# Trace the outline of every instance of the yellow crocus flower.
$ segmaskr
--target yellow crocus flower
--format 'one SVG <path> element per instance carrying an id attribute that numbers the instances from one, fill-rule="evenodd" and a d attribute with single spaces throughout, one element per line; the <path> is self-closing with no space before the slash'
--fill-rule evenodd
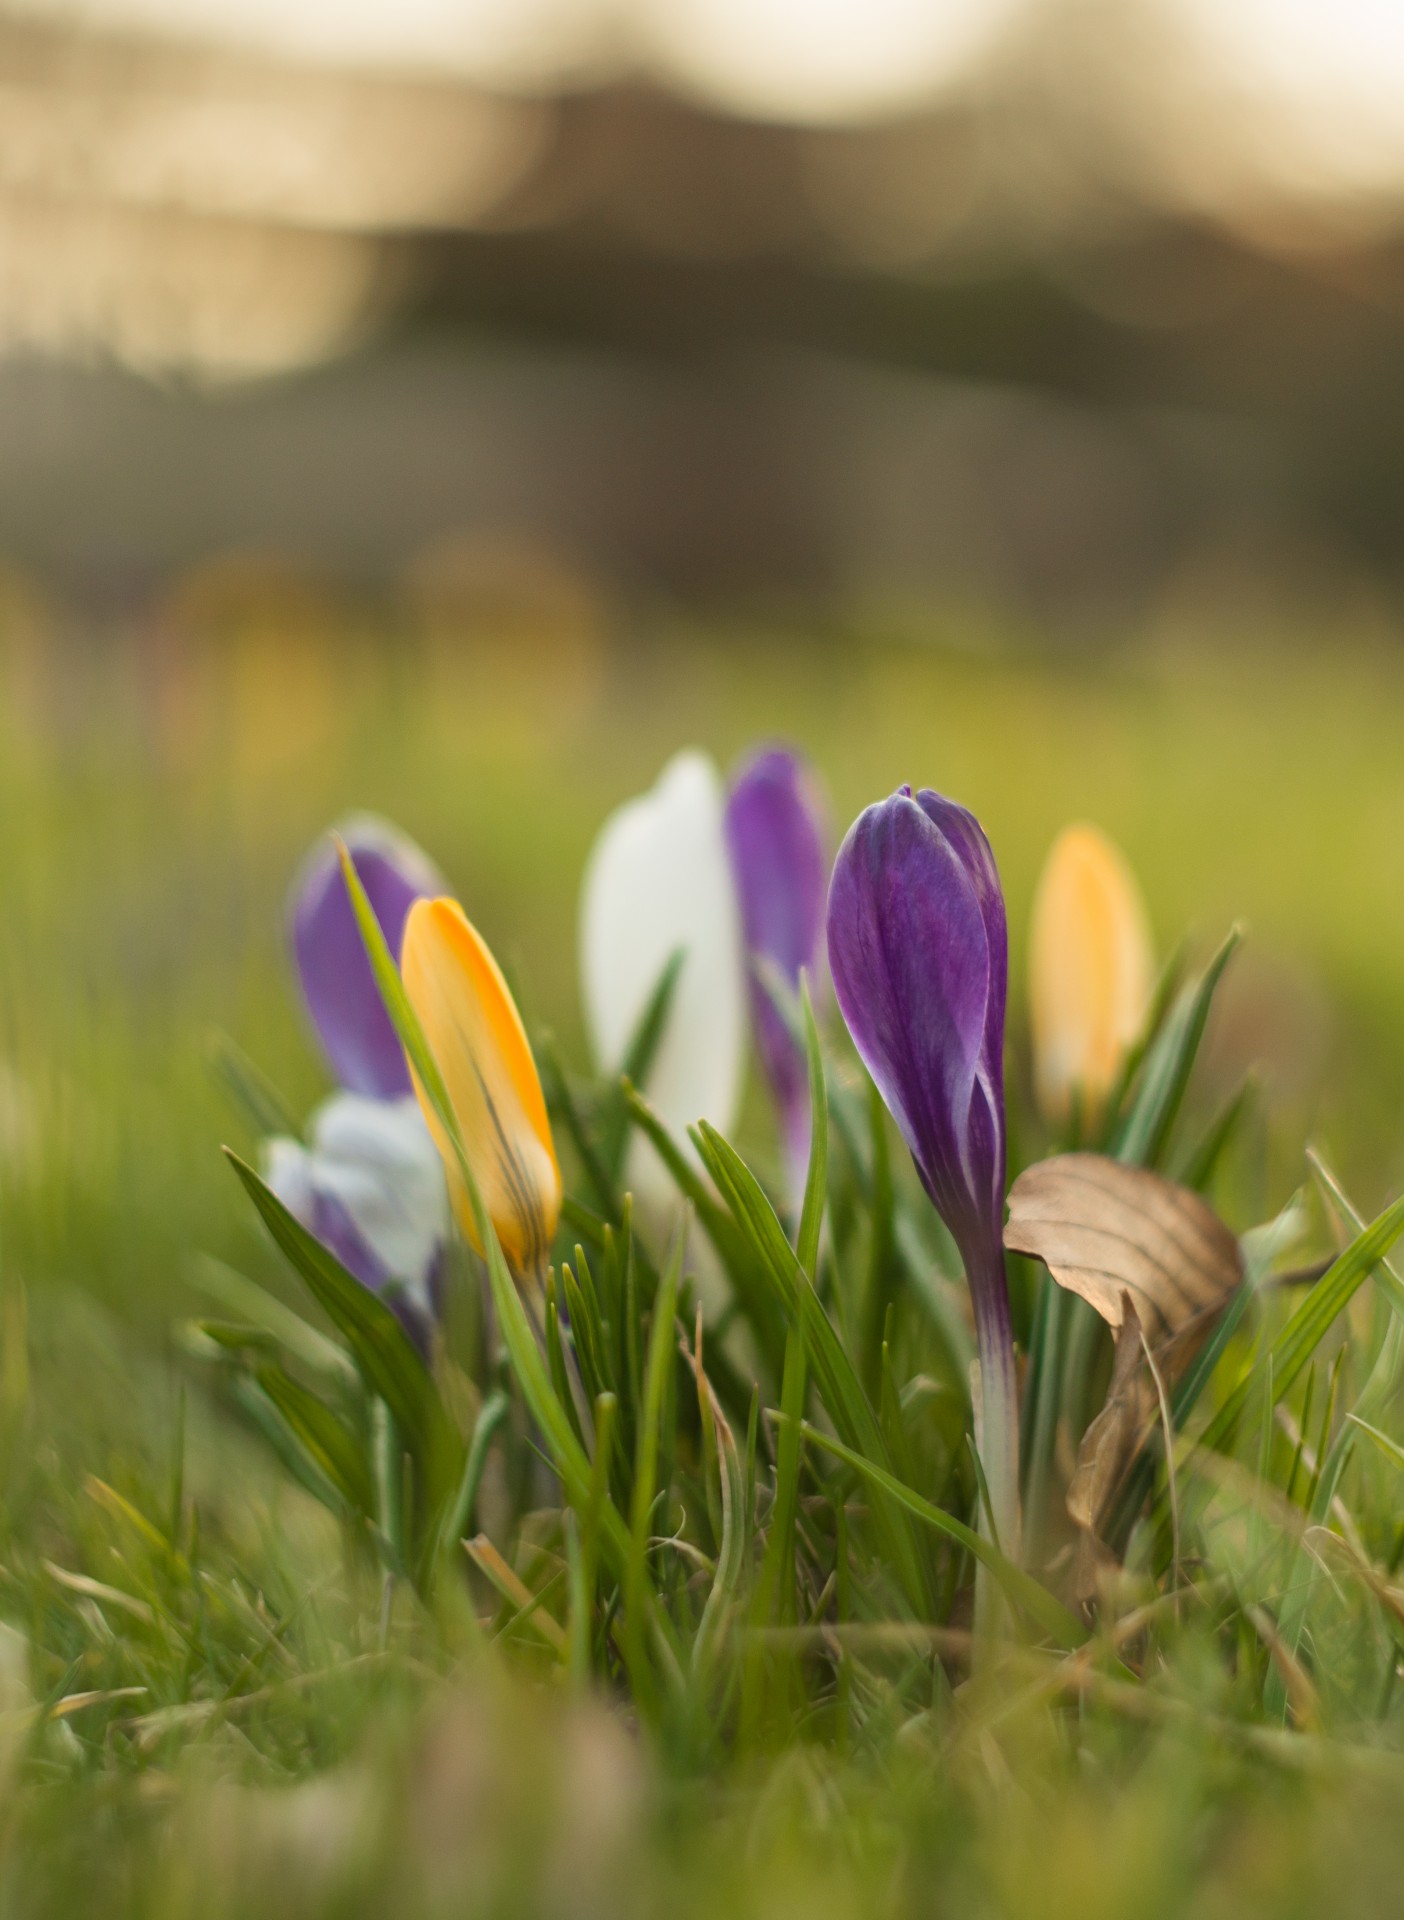
<path id="1" fill-rule="evenodd" d="M 1120 851 L 1097 828 L 1083 824 L 1066 827 L 1050 850 L 1035 894 L 1030 945 L 1030 1004 L 1036 1092 L 1041 1110 L 1050 1121 L 1067 1121 L 1077 1097 L 1084 1118 L 1095 1118 L 1114 1085 L 1129 1045 L 1137 1038 L 1154 988 L 1154 963 L 1147 913 L 1137 881 Z"/>
<path id="2" fill-rule="evenodd" d="M 456 901 L 438 898 L 417 900 L 406 919 L 401 954 L 402 981 L 446 1086 L 467 1158 L 508 1263 L 519 1278 L 541 1277 L 562 1206 L 562 1184 L 540 1081 L 520 1015 L 493 956 Z M 482 1252 L 456 1153 L 417 1076 L 413 1083 L 428 1125 L 445 1163 L 455 1211 L 467 1238 Z"/>

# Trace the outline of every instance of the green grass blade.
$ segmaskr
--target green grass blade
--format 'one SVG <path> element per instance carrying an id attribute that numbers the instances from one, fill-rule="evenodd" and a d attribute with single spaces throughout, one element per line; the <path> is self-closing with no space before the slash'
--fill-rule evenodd
<path id="1" fill-rule="evenodd" d="M 642 1670 L 643 1597 L 647 1584 L 649 1525 L 658 1491 L 658 1472 L 674 1357 L 674 1320 L 686 1233 L 685 1223 L 679 1228 L 654 1301 L 638 1421 L 631 1505 L 628 1565 L 625 1580 L 627 1630 L 641 1638 L 636 1646 L 636 1665 Z"/>
<path id="2" fill-rule="evenodd" d="M 797 1239 L 797 1251 L 800 1265 L 806 1273 L 816 1276 L 820 1238 L 827 1195 L 828 1169 L 828 1111 L 824 1064 L 808 983 L 802 976 L 801 986 L 810 1097 L 811 1137 L 809 1160 Z"/>
<path id="3" fill-rule="evenodd" d="M 871 1486 L 915 1518 L 947 1537 L 988 1568 L 1010 1601 L 1028 1615 L 1056 1643 L 1069 1649 L 1080 1645 L 1087 1639 L 1087 1632 L 1074 1615 L 1032 1577 L 1013 1565 L 991 1542 L 942 1509 L 935 1506 L 874 1461 L 805 1422 L 802 1437 L 845 1462 Z"/>
<path id="4" fill-rule="evenodd" d="M 256 1172 L 228 1148 L 225 1154 L 278 1245 L 347 1342 L 369 1388 L 389 1405 L 408 1442 L 426 1471 L 441 1472 L 444 1460 L 455 1452 L 455 1439 L 427 1368 L 393 1311 L 345 1269 L 292 1215 Z"/>
<path id="5" fill-rule="evenodd" d="M 373 1511 L 374 1489 L 370 1464 L 359 1438 L 329 1406 L 276 1363 L 260 1364 L 254 1377 L 317 1468 L 332 1482 L 353 1514 L 368 1515 Z"/>
<path id="6" fill-rule="evenodd" d="M 1195 1192 L 1204 1192 L 1210 1185 L 1224 1156 L 1250 1111 L 1260 1089 L 1259 1077 L 1250 1071 L 1214 1117 L 1199 1140 L 1183 1155 L 1172 1175 L 1177 1182 Z"/>
<path id="7" fill-rule="evenodd" d="M 459 1543 L 472 1534 L 477 1498 L 487 1464 L 492 1439 L 510 1412 L 511 1401 L 505 1392 L 498 1390 L 488 1396 L 479 1412 L 465 1459 L 463 1472 L 453 1500 L 446 1511 L 439 1542 L 440 1555 L 451 1552 L 456 1556 Z"/>
<path id="8" fill-rule="evenodd" d="M 704 1121 L 693 1134 L 709 1170 L 773 1285 L 788 1322 L 803 1324 L 807 1354 L 831 1418 L 850 1447 L 886 1468 L 891 1465 L 877 1417 L 849 1357 L 790 1246 L 771 1204 L 738 1154 L 715 1129 Z M 917 1545 L 905 1515 L 888 1501 L 873 1503 L 890 1555 L 911 1605 L 923 1614 L 929 1611 L 932 1599 Z"/>
<path id="9" fill-rule="evenodd" d="M 629 1089 L 629 1103 L 636 1122 L 655 1147 L 723 1262 L 738 1305 L 750 1324 L 772 1374 L 778 1376 L 784 1350 L 785 1326 L 746 1236 L 717 1200 L 653 1111 L 635 1090 Z"/>
<path id="10" fill-rule="evenodd" d="M 248 1374 L 239 1374 L 232 1380 L 230 1389 L 235 1402 L 289 1472 L 292 1478 L 341 1521 L 348 1521 L 353 1516 L 344 1494 L 313 1459 L 282 1413 Z"/>
<path id="11" fill-rule="evenodd" d="M 1309 1164 L 1333 1206 L 1353 1233 L 1358 1234 L 1364 1230 L 1364 1221 L 1333 1174 L 1316 1151 L 1309 1148 L 1307 1156 Z M 1404 1324 L 1404 1281 L 1388 1257 L 1380 1260 L 1377 1277 L 1383 1293 L 1400 1322 Z"/>
<path id="12" fill-rule="evenodd" d="M 267 1076 L 228 1035 L 218 1031 L 210 1038 L 208 1059 L 214 1076 L 258 1138 L 279 1135 L 300 1140 L 302 1130 L 289 1104 Z"/>
<path id="13" fill-rule="evenodd" d="M 1112 1156 L 1128 1164 L 1157 1167 L 1163 1158 L 1169 1135 L 1184 1097 L 1207 1022 L 1213 998 L 1224 971 L 1241 938 L 1240 929 L 1233 928 L 1197 982 L 1183 992 L 1146 1055 L 1131 1105 L 1111 1147 Z"/>
<path id="14" fill-rule="evenodd" d="M 644 1089 L 666 1027 L 677 983 L 687 953 L 681 947 L 669 955 L 623 1055 L 601 1136 L 600 1157 L 608 1178 L 616 1185 L 621 1177 L 632 1117 L 627 1088 Z"/>
<path id="15" fill-rule="evenodd" d="M 1298 1377 L 1333 1322 L 1404 1230 L 1404 1196 L 1383 1212 L 1371 1226 L 1357 1236 L 1310 1291 L 1271 1345 L 1275 1401 L 1281 1399 Z M 1199 1444 L 1222 1451 L 1230 1444 L 1251 1396 L 1256 1370 L 1240 1381 L 1210 1422 Z"/>

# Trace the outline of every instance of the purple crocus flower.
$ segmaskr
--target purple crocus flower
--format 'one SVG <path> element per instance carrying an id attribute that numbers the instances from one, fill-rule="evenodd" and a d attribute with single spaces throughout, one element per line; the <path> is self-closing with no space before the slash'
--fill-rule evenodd
<path id="1" fill-rule="evenodd" d="M 803 1191 L 810 1145 L 810 1110 L 805 1057 L 753 967 L 757 960 L 767 961 L 796 989 L 803 968 L 814 984 L 822 960 L 825 892 L 828 866 L 824 809 L 811 771 L 794 753 L 779 747 L 763 750 L 749 759 L 733 781 L 725 815 L 725 830 L 740 908 L 745 945 L 753 968 L 750 988 L 753 1025 L 761 1061 L 777 1109 L 792 1195 L 798 1200 Z"/>
<path id="2" fill-rule="evenodd" d="M 413 1092 L 404 1054 L 377 989 L 330 836 L 316 845 L 293 884 L 289 916 L 291 941 L 305 1001 L 332 1071 L 344 1090 L 380 1099 L 398 1099 Z M 408 911 L 417 898 L 446 891 L 433 864 L 414 843 L 388 823 L 368 814 L 351 817 L 339 829 L 392 952 L 398 954 Z"/>
<path id="3" fill-rule="evenodd" d="M 971 1290 L 981 1365 L 981 1449 L 996 1526 L 1006 1553 L 1017 1550 L 1017 1395 L 1002 1237 L 1005 1172 L 1003 1041 L 1007 980 L 1007 935 L 1004 902 L 992 852 L 979 824 L 967 810 L 934 792 L 906 787 L 865 810 L 852 826 L 837 856 L 828 902 L 828 950 L 836 997 L 855 1045 L 909 1147 L 923 1186 L 957 1243 Z"/>

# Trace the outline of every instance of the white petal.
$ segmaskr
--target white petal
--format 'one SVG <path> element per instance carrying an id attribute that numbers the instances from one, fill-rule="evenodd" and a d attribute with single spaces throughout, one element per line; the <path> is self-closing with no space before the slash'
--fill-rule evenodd
<path id="1" fill-rule="evenodd" d="M 338 1200 L 387 1272 L 413 1289 L 423 1289 L 449 1227 L 448 1197 L 442 1162 L 414 1096 L 387 1103 L 356 1094 L 336 1093 L 313 1115 L 311 1165 L 316 1189 Z"/>
<path id="2" fill-rule="evenodd" d="M 723 828 L 724 792 L 716 768 L 703 753 L 688 750 L 670 760 L 652 791 L 622 806 L 606 822 L 592 851 L 584 880 L 580 936 L 581 975 L 587 1022 L 597 1061 L 603 1070 L 616 1070 L 668 959 L 679 947 L 686 952 L 665 1031 L 644 1089 L 667 1126 L 682 1141 L 686 1126 L 704 1117 L 724 1132 L 734 1123 L 741 1087 L 747 1019 L 745 975 L 739 915 Z M 656 1200 L 673 1187 L 647 1143 L 636 1141 L 629 1177 L 641 1196 Z"/>
<path id="3" fill-rule="evenodd" d="M 301 1224 L 310 1228 L 314 1211 L 315 1193 L 312 1156 L 300 1142 L 285 1136 L 269 1138 L 264 1144 L 261 1157 L 263 1178 L 278 1199 Z"/>

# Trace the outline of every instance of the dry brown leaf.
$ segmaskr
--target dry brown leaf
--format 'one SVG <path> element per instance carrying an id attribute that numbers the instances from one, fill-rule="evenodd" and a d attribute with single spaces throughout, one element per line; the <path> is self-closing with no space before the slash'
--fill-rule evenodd
<path id="1" fill-rule="evenodd" d="M 1080 1529 L 1095 1531 L 1099 1514 L 1119 1485 L 1139 1443 L 1147 1412 L 1144 1388 L 1150 1385 L 1144 1371 L 1141 1329 L 1134 1304 L 1123 1295 L 1124 1313 L 1117 1336 L 1112 1374 L 1105 1403 L 1084 1434 L 1076 1467 L 1066 1495 L 1067 1512 Z"/>
<path id="2" fill-rule="evenodd" d="M 1158 1393 L 1146 1360 L 1149 1353 L 1164 1384 L 1172 1388 L 1202 1344 L 1212 1324 L 1242 1280 L 1243 1262 L 1237 1239 L 1200 1197 L 1144 1169 L 1131 1167 L 1094 1154 L 1077 1152 L 1038 1163 L 1021 1175 L 1010 1191 L 1006 1247 L 1042 1259 L 1058 1284 L 1086 1299 L 1116 1333 L 1115 1360 L 1105 1402 L 1083 1436 L 1066 1494 L 1066 1508 L 1080 1535 L 1076 1585 L 1079 1598 L 1090 1599 L 1111 1558 L 1101 1538 L 1101 1524 L 1158 1415 Z"/>
<path id="3" fill-rule="evenodd" d="M 1149 1171 L 1089 1153 L 1071 1153 L 1034 1164 L 1021 1174 L 1010 1190 L 1005 1246 L 1042 1260 L 1059 1284 L 1085 1298 L 1115 1332 L 1123 1325 L 1123 1301 L 1129 1295 L 1157 1360 L 1173 1340 L 1181 1369 L 1190 1355 L 1185 1334 L 1203 1332 L 1241 1282 L 1244 1264 L 1237 1239 L 1201 1197 Z"/>

